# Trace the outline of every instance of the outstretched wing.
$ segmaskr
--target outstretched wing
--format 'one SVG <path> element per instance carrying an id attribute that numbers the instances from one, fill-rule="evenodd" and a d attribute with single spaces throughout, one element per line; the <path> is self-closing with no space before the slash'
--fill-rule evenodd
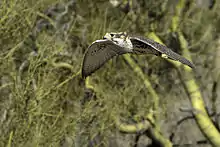
<path id="1" fill-rule="evenodd" d="M 115 44 L 111 41 L 107 40 L 98 40 L 94 42 L 88 47 L 88 48 L 86 52 L 83 60 L 82 71 L 82 77 L 85 78 L 90 75 L 97 70 L 102 66 L 109 60 L 113 57 L 117 55 L 120 55 L 126 53 L 126 51 L 121 47 Z"/>
<path id="2" fill-rule="evenodd" d="M 153 40 L 141 37 L 130 37 L 130 39 L 132 43 L 134 49 L 132 50 L 136 53 L 146 53 L 153 54 L 158 56 L 162 56 L 163 57 L 164 55 L 169 58 L 173 60 L 179 61 L 180 62 L 186 65 L 187 65 L 192 68 L 195 68 L 194 64 L 190 62 L 190 61 L 176 53 L 172 51 L 172 50 L 165 46 L 154 41 Z"/>

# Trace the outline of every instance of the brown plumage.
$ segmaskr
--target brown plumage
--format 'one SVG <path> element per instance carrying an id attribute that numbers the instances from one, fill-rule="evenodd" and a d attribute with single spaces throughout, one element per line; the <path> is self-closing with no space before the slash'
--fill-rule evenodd
<path id="1" fill-rule="evenodd" d="M 115 56 L 117 55 L 121 55 L 126 53 L 143 54 L 153 54 L 157 56 L 166 57 L 180 62 L 192 68 L 195 68 L 194 64 L 185 58 L 174 52 L 170 49 L 165 46 L 154 41 L 150 39 L 142 38 L 144 37 L 129 36 L 125 33 L 108 33 L 105 35 L 103 40 L 98 40 L 92 43 L 88 48 L 86 52 L 83 60 L 82 71 L 82 77 L 85 78 L 90 75 L 101 67 L 109 60 Z"/>
<path id="2" fill-rule="evenodd" d="M 165 55 L 170 59 L 178 61 L 182 63 L 183 64 L 187 65 L 192 68 L 195 68 L 194 64 L 190 62 L 190 61 L 178 54 L 174 52 L 170 49 L 165 46 L 154 41 L 153 40 L 141 37 L 132 37 L 131 35 L 130 39 L 132 43 L 134 52 L 138 53 L 147 54 L 153 54 L 158 56 L 162 56 Z"/>
<path id="3" fill-rule="evenodd" d="M 94 42 L 93 42 L 88 48 L 84 56 L 84 58 L 82 68 L 82 77 L 85 78 L 90 75 L 97 70 L 107 62 L 108 60 L 117 55 L 121 55 L 122 54 L 127 53 L 126 49 L 122 48 L 123 47 L 118 46 L 111 41 L 107 40 L 98 40 Z"/>

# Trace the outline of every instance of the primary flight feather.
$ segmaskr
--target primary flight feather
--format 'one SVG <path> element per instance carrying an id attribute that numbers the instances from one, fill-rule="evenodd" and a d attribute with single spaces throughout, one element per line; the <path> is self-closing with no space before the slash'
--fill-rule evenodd
<path id="1" fill-rule="evenodd" d="M 170 49 L 165 46 L 154 41 L 153 40 L 138 36 L 128 36 L 125 32 L 121 32 L 119 33 L 106 33 L 102 40 L 97 40 L 90 45 L 87 50 L 84 56 L 82 68 L 82 77 L 85 78 L 90 75 L 101 67 L 109 60 L 115 56 L 117 55 L 121 55 L 126 53 L 141 54 L 153 54 L 157 56 L 166 57 L 180 62 L 192 68 L 196 67 L 190 62 L 190 61 L 185 58 L 174 52 Z"/>
<path id="2" fill-rule="evenodd" d="M 115 45 L 112 41 L 108 40 L 104 39 L 106 40 L 98 40 L 92 43 L 88 48 L 85 54 L 82 67 L 82 75 L 84 78 L 88 76 L 105 64 L 108 60 L 117 55 L 119 55 L 124 54 L 129 52 L 130 51 L 125 48 Z"/>

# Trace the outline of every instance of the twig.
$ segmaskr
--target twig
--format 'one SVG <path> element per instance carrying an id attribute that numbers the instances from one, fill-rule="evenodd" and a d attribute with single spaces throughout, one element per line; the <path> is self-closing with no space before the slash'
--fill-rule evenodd
<path id="1" fill-rule="evenodd" d="M 216 128 L 213 124 L 206 111 L 201 93 L 196 89 L 199 89 L 199 87 L 193 77 L 194 77 L 192 71 L 193 70 L 188 67 L 184 66 L 184 69 L 183 76 L 192 78 L 192 80 L 188 81 L 184 81 L 184 84 L 187 92 L 191 101 L 193 108 L 202 113 L 195 113 L 195 117 L 197 122 L 200 129 L 207 138 L 211 143 L 212 145 L 216 146 L 220 146 L 220 134 Z M 185 5 L 185 0 L 180 0 L 179 3 L 176 8 L 176 14 L 177 15 L 173 16 L 172 27 L 172 31 L 177 32 L 181 48 L 184 56 L 191 60 L 191 57 L 189 51 L 187 47 L 187 42 L 182 33 L 178 27 L 178 26 L 180 22 L 181 11 L 182 11 Z M 153 39 L 157 41 L 159 37 L 156 37 Z"/>
<path id="2" fill-rule="evenodd" d="M 147 75 L 143 73 L 143 72 L 139 66 L 132 60 L 129 54 L 126 55 L 124 55 L 124 57 L 127 62 L 137 74 L 140 78 L 144 80 L 144 82 L 143 80 L 144 84 L 149 92 L 150 92 L 151 96 L 154 100 L 154 104 L 153 109 L 155 110 L 152 110 L 157 112 L 159 107 L 159 97 L 156 92 L 153 88 L 151 84 Z M 157 122 L 159 115 L 158 117 L 158 112 L 156 116 L 155 114 L 155 116 Z"/>

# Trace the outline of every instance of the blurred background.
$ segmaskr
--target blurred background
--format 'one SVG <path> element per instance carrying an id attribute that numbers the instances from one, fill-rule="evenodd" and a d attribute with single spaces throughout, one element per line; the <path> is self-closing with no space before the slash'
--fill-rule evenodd
<path id="1" fill-rule="evenodd" d="M 148 37 L 153 34 L 157 35 L 163 43 L 174 51 L 184 56 L 178 36 L 177 29 L 185 39 L 187 50 L 192 61 L 196 65 L 196 69 L 193 73 L 193 78 L 198 86 L 197 91 L 201 94 L 211 120 L 218 130 L 220 125 L 220 88 L 219 84 L 220 80 L 220 40 L 219 36 L 220 22 L 220 2 L 212 0 L 36 0 L 0 0 L 0 135 L 0 146 L 25 146 L 30 147 L 34 146 L 91 147 L 99 146 L 122 147 L 141 147 L 160 146 L 149 134 L 148 130 L 139 131 L 131 133 L 123 132 L 116 126 L 115 118 L 119 118 L 123 123 L 134 124 L 138 122 L 143 122 L 148 114 L 154 113 L 158 115 L 157 124 L 163 137 L 175 146 L 202 146 L 207 147 L 212 146 L 198 126 L 192 114 L 192 105 L 184 82 L 191 79 L 181 74 L 183 67 L 175 67 L 170 61 L 151 55 L 135 55 L 129 56 L 129 60 L 123 56 L 115 57 L 94 73 L 85 81 L 79 77 L 84 53 L 89 45 L 94 41 L 101 38 L 108 32 L 120 32 L 124 31 L 133 34 Z M 138 67 L 150 84 L 147 88 L 142 78 L 134 69 L 129 61 L 130 61 Z M 158 107 L 156 111 L 152 110 L 156 100 L 152 96 L 152 90 L 156 93 L 158 100 Z"/>

